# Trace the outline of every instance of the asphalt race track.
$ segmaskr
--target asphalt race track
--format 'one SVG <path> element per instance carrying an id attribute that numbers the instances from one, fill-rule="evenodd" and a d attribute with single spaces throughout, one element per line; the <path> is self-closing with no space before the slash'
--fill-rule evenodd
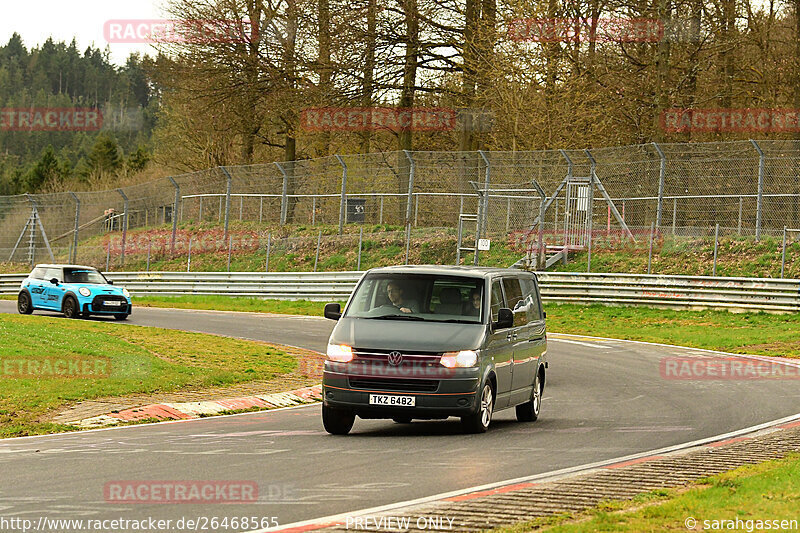
<path id="1" fill-rule="evenodd" d="M 488 434 L 464 436 L 456 419 L 399 425 L 389 421 L 357 421 L 349 437 L 330 436 L 322 429 L 319 405 L 275 411 L 91 432 L 0 441 L 0 516 L 30 518 L 160 518 L 245 516 L 274 517 L 283 524 L 372 507 L 623 456 L 716 435 L 800 413 L 800 391 L 795 380 L 675 380 L 662 378 L 659 361 L 667 356 L 707 357 L 706 352 L 618 341 L 549 338 L 550 367 L 540 421 L 527 424 L 516 423 L 512 409 L 498 413 Z M 333 323 L 322 319 L 216 312 L 135 308 L 129 323 L 230 335 L 323 350 Z M 258 503 L 234 505 L 127 505 L 106 503 L 103 490 L 106 483 L 124 480 L 192 480 L 252 480 L 260 486 Z M 0 312 L 16 312 L 15 302 L 1 301 Z"/>

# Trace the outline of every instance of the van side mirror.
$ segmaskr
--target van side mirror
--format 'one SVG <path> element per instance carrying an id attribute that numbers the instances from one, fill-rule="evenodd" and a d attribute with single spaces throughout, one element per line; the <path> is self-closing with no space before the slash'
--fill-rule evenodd
<path id="1" fill-rule="evenodd" d="M 56 278 L 51 278 L 50 281 L 50 283 L 57 286 L 59 284 L 59 280 Z"/>
<path id="2" fill-rule="evenodd" d="M 500 308 L 498 311 L 498 320 L 493 323 L 493 329 L 497 330 L 502 329 L 508 328 L 513 326 L 514 319 L 512 309 L 504 308 Z"/>
<path id="3" fill-rule="evenodd" d="M 547 314 L 546 311 L 543 311 L 543 318 L 545 319 L 547 318 Z"/>
<path id="4" fill-rule="evenodd" d="M 324 317 L 330 319 L 334 320 L 338 320 L 341 316 L 341 307 L 339 303 L 326 303 L 324 309 Z"/>

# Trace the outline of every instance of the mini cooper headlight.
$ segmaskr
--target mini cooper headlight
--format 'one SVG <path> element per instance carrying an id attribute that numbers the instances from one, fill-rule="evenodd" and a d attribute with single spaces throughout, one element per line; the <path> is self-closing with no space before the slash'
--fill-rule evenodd
<path id="1" fill-rule="evenodd" d="M 125 288 L 123 288 L 122 291 L 123 295 L 127 298 L 130 298 L 130 294 L 128 290 Z"/>
<path id="2" fill-rule="evenodd" d="M 448 368 L 467 368 L 477 366 L 478 356 L 476 350 L 463 350 L 458 352 L 447 352 L 443 354 L 440 360 L 440 364 Z"/>
<path id="3" fill-rule="evenodd" d="M 81 287 L 80 289 L 79 287 L 79 292 L 82 296 L 86 297 L 90 297 L 91 295 L 91 290 L 85 287 Z"/>

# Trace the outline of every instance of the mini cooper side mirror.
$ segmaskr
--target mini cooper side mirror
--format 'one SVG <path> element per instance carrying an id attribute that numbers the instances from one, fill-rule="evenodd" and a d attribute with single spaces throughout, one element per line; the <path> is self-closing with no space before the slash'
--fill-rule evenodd
<path id="1" fill-rule="evenodd" d="M 108 284 L 111 285 L 113 285 L 114 284 L 113 280 L 108 280 Z"/>
<path id="2" fill-rule="evenodd" d="M 504 308 L 500 308 L 498 311 L 498 320 L 493 324 L 493 328 L 496 330 L 508 328 L 513 326 L 514 319 L 512 309 Z"/>
<path id="3" fill-rule="evenodd" d="M 334 320 L 338 320 L 341 316 L 341 307 L 339 303 L 326 303 L 324 309 L 324 314 L 325 318 Z"/>
<path id="4" fill-rule="evenodd" d="M 56 278 L 51 278 L 50 281 L 50 283 L 54 285 L 58 285 L 59 284 L 59 280 Z"/>

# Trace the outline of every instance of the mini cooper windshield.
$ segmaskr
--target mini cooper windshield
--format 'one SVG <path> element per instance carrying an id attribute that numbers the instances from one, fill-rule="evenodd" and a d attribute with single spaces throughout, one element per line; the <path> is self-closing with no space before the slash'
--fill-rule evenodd
<path id="1" fill-rule="evenodd" d="M 64 283 L 97 284 L 108 284 L 108 282 L 101 273 L 95 270 L 87 269 L 76 269 L 64 268 Z"/>
<path id="2" fill-rule="evenodd" d="M 482 323 L 484 311 L 484 282 L 482 278 L 436 275 L 375 273 L 367 275 L 354 294 L 345 314 L 349 318 L 358 318 L 392 320 L 411 320 L 464 323 Z"/>

